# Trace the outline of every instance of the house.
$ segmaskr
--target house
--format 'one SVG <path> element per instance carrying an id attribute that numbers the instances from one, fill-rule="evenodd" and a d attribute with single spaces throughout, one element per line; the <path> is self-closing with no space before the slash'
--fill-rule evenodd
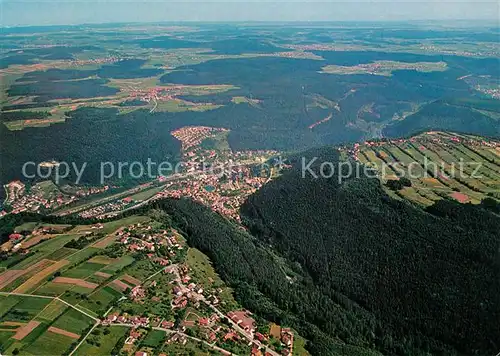
<path id="1" fill-rule="evenodd" d="M 110 314 L 111 315 L 108 315 L 106 320 L 108 321 L 106 322 L 113 322 L 117 320 L 118 318 L 117 314 Z"/>
<path id="2" fill-rule="evenodd" d="M 215 333 L 214 332 L 210 332 L 207 338 L 208 338 L 209 341 L 212 342 L 216 341 L 217 338 Z"/>
<path id="3" fill-rule="evenodd" d="M 248 316 L 246 311 L 233 311 L 228 313 L 228 317 L 234 322 L 237 324 L 247 332 L 251 334 L 254 332 L 255 328 L 255 320 L 252 318 Z"/>
<path id="4" fill-rule="evenodd" d="M 238 335 L 234 332 L 231 331 L 227 333 L 224 337 L 224 341 L 231 340 L 236 340 L 238 339 Z"/>
<path id="5" fill-rule="evenodd" d="M 169 321 L 162 321 L 161 323 L 161 327 L 166 329 L 170 329 L 173 328 L 174 324 L 173 322 Z"/>
<path id="6" fill-rule="evenodd" d="M 281 340 L 285 345 L 290 346 L 292 343 L 292 337 L 291 335 L 287 333 L 283 333 L 281 337 Z"/>
<path id="7" fill-rule="evenodd" d="M 258 348 L 254 347 L 251 352 L 251 355 L 254 356 L 262 356 L 262 353 Z"/>
<path id="8" fill-rule="evenodd" d="M 181 296 L 183 293 L 180 287 L 179 286 L 175 286 L 173 289 L 173 293 L 178 296 Z"/>
<path id="9" fill-rule="evenodd" d="M 189 320 L 184 320 L 183 322 L 182 320 L 181 326 L 186 327 L 194 327 L 195 325 L 195 321 Z"/>
<path id="10" fill-rule="evenodd" d="M 209 325 L 209 319 L 205 318 L 200 318 L 198 321 L 199 325 L 201 326 L 205 326 L 205 327 Z"/>
<path id="11" fill-rule="evenodd" d="M 12 241 L 16 241 L 22 239 L 24 236 L 20 234 L 17 233 L 13 233 L 9 235 L 9 240 Z"/>
<path id="12" fill-rule="evenodd" d="M 168 343 L 176 342 L 180 343 L 184 345 L 186 344 L 187 340 L 186 336 L 177 333 L 173 335 L 167 342 Z"/>
<path id="13" fill-rule="evenodd" d="M 145 352 L 137 351 L 135 354 L 135 356 L 146 356 L 149 355 Z"/>
<path id="14" fill-rule="evenodd" d="M 262 342 L 262 341 L 266 340 L 266 337 L 262 334 L 258 332 L 255 333 L 255 338 Z"/>

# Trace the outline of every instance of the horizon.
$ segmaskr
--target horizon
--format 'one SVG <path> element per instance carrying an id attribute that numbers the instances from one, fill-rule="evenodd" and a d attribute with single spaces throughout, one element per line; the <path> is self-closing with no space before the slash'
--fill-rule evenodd
<path id="1" fill-rule="evenodd" d="M 223 2 L 213 1 L 186 2 L 136 1 L 121 3 L 114 0 L 101 2 L 97 1 L 87 2 L 72 0 L 61 1 L 41 0 L 34 1 L 26 0 L 18 1 L 9 0 L 0 2 L 1 27 L 58 26 L 68 26 L 129 23 L 238 23 L 247 22 L 278 23 L 373 22 L 465 21 L 470 22 L 486 21 L 498 25 L 500 6 L 497 2 L 489 1 L 476 2 L 472 1 L 446 1 L 430 0 L 423 2 L 406 1 L 365 0 L 354 2 L 335 1 L 331 2 L 295 1 L 290 2 L 281 0 L 271 2 L 231 0 Z"/>
<path id="2" fill-rule="evenodd" d="M 0 24 L 0 28 L 6 29 L 11 28 L 53 27 L 58 27 L 65 26 L 69 27 L 88 26 L 99 26 L 128 25 L 178 25 L 182 24 L 197 25 L 234 25 L 238 24 L 247 25 L 258 25 L 262 24 L 269 25 L 296 25 L 294 24 L 309 25 L 320 24 L 325 25 L 346 24 L 344 25 L 367 24 L 390 24 L 394 25 L 398 24 L 403 25 L 450 24 L 456 24 L 460 23 L 464 26 L 468 24 L 483 27 L 490 27 L 496 21 L 491 19 L 458 19 L 430 19 L 400 20 L 332 20 L 328 21 L 324 20 L 302 20 L 290 21 L 268 20 L 210 20 L 154 21 L 132 21 L 90 22 L 51 24 L 11 25 L 6 25 Z"/>

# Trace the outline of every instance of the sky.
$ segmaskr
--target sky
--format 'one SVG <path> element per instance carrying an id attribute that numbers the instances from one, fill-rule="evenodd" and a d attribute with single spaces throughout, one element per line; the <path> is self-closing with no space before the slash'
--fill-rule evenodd
<path id="1" fill-rule="evenodd" d="M 498 25 L 500 16 L 500 4 L 496 1 L 457 0 L 459 1 L 439 0 L 411 1 L 407 0 L 369 0 L 291 1 L 277 0 L 273 1 L 239 0 L 216 1 L 210 0 L 199 1 L 189 0 L 179 1 L 155 0 L 0 0 L 0 21 L 2 27 L 11 26 L 48 25 L 94 23 L 125 22 L 202 21 L 379 21 L 437 20 L 467 19 L 495 21 Z"/>

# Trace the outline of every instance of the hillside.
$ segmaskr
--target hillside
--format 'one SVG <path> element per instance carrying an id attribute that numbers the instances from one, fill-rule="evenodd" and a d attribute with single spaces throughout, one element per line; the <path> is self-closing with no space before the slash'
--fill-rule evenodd
<path id="1" fill-rule="evenodd" d="M 422 206 L 430 206 L 435 202 L 444 198 L 451 198 L 460 202 L 478 204 L 486 197 L 500 198 L 500 140 L 476 136 L 449 132 L 430 131 L 408 138 L 387 139 L 372 141 L 341 147 L 340 151 L 346 156 L 376 170 L 387 191 L 394 197 L 405 199 Z M 412 184 L 406 187 L 395 182 L 402 177 L 409 178 Z"/>
<path id="2" fill-rule="evenodd" d="M 413 134 L 423 130 L 444 130 L 469 132 L 481 135 L 496 136 L 500 136 L 500 122 L 498 118 L 499 113 L 498 100 L 494 99 L 479 99 L 475 98 L 469 99 L 460 98 L 458 99 L 444 99 L 435 101 L 430 103 L 417 112 L 408 116 L 403 120 L 394 122 L 383 130 L 384 134 L 389 137 L 396 137 Z"/>
<path id="3" fill-rule="evenodd" d="M 272 246 L 311 278 L 317 290 L 332 298 L 341 295 L 350 300 L 345 306 L 351 310 L 359 308 L 375 319 L 364 319 L 362 329 L 352 327 L 347 334 L 339 333 L 339 321 L 334 321 L 337 316 L 327 308 L 321 309 L 321 319 L 310 318 L 326 333 L 339 336 L 348 343 L 367 343 L 383 353 L 413 355 L 431 353 L 448 354 L 495 354 L 500 346 L 500 334 L 495 322 L 500 316 L 499 282 L 500 260 L 498 253 L 500 218 L 478 207 L 459 204 L 449 200 L 441 200 L 425 211 L 389 197 L 384 191 L 378 180 L 369 178 L 349 179 L 338 185 L 336 177 L 314 179 L 309 176 L 302 178 L 299 169 L 295 168 L 266 186 L 249 198 L 242 208 L 242 214 L 251 231 L 261 241 Z M 315 151 L 308 154 L 331 161 L 336 152 Z"/>
<path id="4" fill-rule="evenodd" d="M 166 215 L 146 208 L 147 215 L 131 215 L 122 219 L 92 224 L 87 220 L 55 218 L 49 223 L 39 216 L 24 214 L 10 216 L 0 231 L 15 231 L 8 242 L 0 246 L 0 353 L 7 355 L 132 355 L 137 354 L 200 355 L 227 354 L 250 355 L 252 348 L 276 356 L 288 349 L 290 355 L 303 356 L 310 355 L 304 348 L 305 340 L 295 331 L 246 312 L 234 299 L 233 292 L 213 269 L 211 262 L 202 252 L 186 245 L 185 239 L 176 229 L 172 228 Z M 15 248 L 7 251 L 3 248 L 15 241 Z M 243 314 L 245 323 L 239 326 L 235 323 Z"/>

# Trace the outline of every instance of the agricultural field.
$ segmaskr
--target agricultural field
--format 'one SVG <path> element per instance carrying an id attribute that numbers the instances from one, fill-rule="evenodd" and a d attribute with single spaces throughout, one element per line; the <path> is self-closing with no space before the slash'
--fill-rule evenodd
<path id="1" fill-rule="evenodd" d="M 95 321 L 58 300 L 50 297 L 40 297 L 25 295 L 8 295 L 4 294 L 0 296 L 2 303 L 0 322 L 0 350 L 8 354 L 15 353 L 30 355 L 50 355 L 66 353 L 80 337 Z"/>
<path id="2" fill-rule="evenodd" d="M 164 352 L 178 354 L 212 354 L 214 346 L 238 354 L 249 354 L 248 340 L 234 331 L 217 313 L 227 314 L 242 307 L 234 300 L 233 293 L 215 271 L 208 257 L 198 250 L 187 246 L 186 239 L 176 230 L 146 216 L 132 216 L 113 222 L 91 225 L 65 226 L 23 225 L 24 230 L 30 228 L 36 233 L 43 231 L 50 232 L 51 238 L 31 246 L 38 252 L 21 261 L 17 260 L 15 254 L 6 259 L 13 266 L 1 272 L 2 290 L 0 294 L 0 350 L 8 354 L 15 353 L 30 355 L 66 354 L 76 350 L 75 355 L 98 355 L 123 352 L 129 354 L 139 351 L 150 353 Z M 256 321 L 249 319 L 252 325 Z"/>
<path id="3" fill-rule="evenodd" d="M 423 206 L 432 205 L 435 201 L 445 198 L 453 199 L 461 203 L 479 204 L 486 197 L 498 198 L 500 191 L 500 142 L 496 140 L 477 137 L 477 136 L 444 132 L 429 132 L 407 139 L 372 141 L 359 145 L 353 150 L 348 150 L 359 162 L 377 170 L 380 178 L 384 183 L 391 196 L 397 196 Z M 410 178 L 411 184 L 399 187 L 395 182 L 402 177 Z"/>
<path id="4" fill-rule="evenodd" d="M 393 71 L 402 70 L 414 70 L 418 72 L 425 72 L 423 73 L 438 71 L 445 71 L 448 65 L 444 62 L 426 62 L 406 63 L 394 61 L 376 61 L 369 64 L 362 64 L 354 66 L 350 66 L 328 65 L 322 68 L 322 73 L 345 75 L 362 74 L 369 74 L 385 76 L 391 76 Z"/>
<path id="5" fill-rule="evenodd" d="M 104 327 L 101 326 L 96 328 L 92 335 L 77 349 L 74 355 L 79 356 L 98 356 L 111 354 L 116 345 L 119 344 L 122 338 L 124 342 L 124 338 L 128 333 L 130 328 L 122 326 Z"/>

